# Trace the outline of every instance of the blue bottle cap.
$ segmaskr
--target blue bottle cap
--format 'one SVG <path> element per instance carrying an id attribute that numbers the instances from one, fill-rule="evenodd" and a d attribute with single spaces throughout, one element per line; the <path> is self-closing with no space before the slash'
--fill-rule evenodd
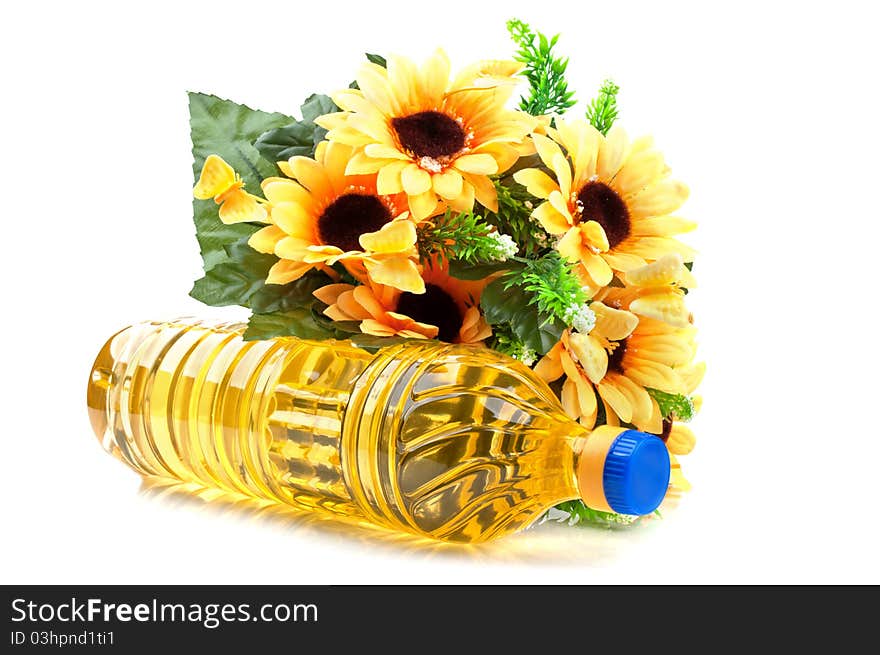
<path id="1" fill-rule="evenodd" d="M 614 511 L 621 514 L 636 515 L 650 514 L 660 505 L 666 493 L 670 476 L 670 460 L 666 446 L 661 439 L 656 436 L 629 429 L 619 434 L 607 452 L 603 472 L 603 482 L 604 494 L 608 504 Z"/>

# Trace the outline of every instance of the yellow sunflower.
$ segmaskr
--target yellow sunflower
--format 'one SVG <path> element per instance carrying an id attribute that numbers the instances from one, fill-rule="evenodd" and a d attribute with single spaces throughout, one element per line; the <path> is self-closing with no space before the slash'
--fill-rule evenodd
<path id="1" fill-rule="evenodd" d="M 333 95 L 333 100 L 343 111 L 321 117 L 315 121 L 329 130 L 327 139 L 351 145 L 357 151 L 346 167 L 349 174 L 378 174 L 377 187 L 381 194 L 406 193 L 410 210 L 415 220 L 420 221 L 434 214 L 441 199 L 455 211 L 469 211 L 476 200 L 493 211 L 498 210 L 495 186 L 488 176 L 507 170 L 530 145 L 525 137 L 538 126 L 537 120 L 523 112 L 504 109 L 516 82 L 514 75 L 523 67 L 516 62 L 490 61 L 469 66 L 450 82 L 450 63 L 444 52 L 439 50 L 420 68 L 404 57 L 389 57 L 386 68 L 369 62 L 362 65 L 356 77 L 359 89 L 347 89 Z"/>
<path id="2" fill-rule="evenodd" d="M 605 302 L 593 302 L 590 307 L 596 317 L 595 325 L 588 334 L 567 330 L 557 344 L 539 361 L 535 371 L 548 382 L 567 376 L 562 389 L 561 400 L 567 413 L 589 427 L 594 425 L 598 410 L 596 392 L 605 405 L 607 424 L 616 425 L 621 421 L 635 425 L 640 430 L 660 434 L 663 429 L 659 406 L 645 389 L 652 388 L 669 393 L 683 393 L 684 385 L 678 370 L 690 364 L 694 353 L 693 330 L 679 328 L 645 317 L 639 317 L 619 305 L 621 299 L 607 296 Z"/>
<path id="3" fill-rule="evenodd" d="M 549 233 L 560 237 L 556 249 L 568 259 L 579 264 L 585 284 L 595 289 L 607 285 L 616 271 L 625 272 L 655 260 L 668 253 L 677 253 L 686 261 L 692 261 L 694 251 L 671 236 L 692 230 L 696 224 L 672 215 L 687 198 L 688 190 L 684 184 L 668 179 L 669 169 L 649 137 L 630 142 L 622 129 L 614 126 L 605 137 L 583 118 L 569 121 L 557 120 L 555 128 L 546 128 L 547 135 L 531 134 L 539 156 L 555 176 L 555 180 L 538 168 L 523 169 L 515 173 L 514 179 L 525 186 L 531 194 L 546 201 L 536 208 L 533 215 Z"/>
<path id="4" fill-rule="evenodd" d="M 254 234 L 248 242 L 257 251 L 276 255 L 281 259 L 268 271 L 267 284 L 285 284 L 297 279 L 313 268 L 324 268 L 340 260 L 355 275 L 368 275 L 377 282 L 415 293 L 423 293 L 424 287 L 417 264 L 416 229 L 408 214 L 404 195 L 386 195 L 377 193 L 375 175 L 351 176 L 344 174 L 353 149 L 343 144 L 323 142 L 317 147 L 315 159 L 297 156 L 278 164 L 288 178 L 273 177 L 263 181 L 262 188 L 268 202 L 268 225 Z"/>
<path id="5" fill-rule="evenodd" d="M 491 335 L 491 330 L 479 310 L 479 297 L 487 281 L 463 281 L 452 278 L 438 264 L 423 271 L 425 293 L 415 294 L 372 283 L 355 286 L 347 284 L 331 284 L 315 291 L 313 295 L 329 306 L 323 313 L 334 320 L 342 321 L 359 320 L 361 332 L 378 336 L 401 336 L 413 338 L 436 338 L 445 342 L 478 344 Z"/>

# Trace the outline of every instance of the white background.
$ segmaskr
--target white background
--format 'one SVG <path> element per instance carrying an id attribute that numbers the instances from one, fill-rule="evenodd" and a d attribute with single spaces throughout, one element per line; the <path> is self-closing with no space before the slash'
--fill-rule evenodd
<path id="1" fill-rule="evenodd" d="M 0 502 L 3 506 L 0 582 L 9 583 L 848 582 L 878 582 L 878 426 L 877 274 L 879 153 L 876 24 L 863 3 L 737 3 L 729 10 L 710 3 L 506 2 L 501 10 L 478 2 L 276 2 L 214 2 L 204 3 L 16 3 L 5 8 L 0 37 L 3 64 L 0 287 L 2 294 Z M 691 241 L 701 252 L 695 268 L 701 287 L 691 296 L 701 334 L 701 356 L 709 362 L 696 452 L 683 460 L 695 491 L 664 521 L 633 533 L 541 527 L 482 548 L 431 548 L 340 528 L 332 524 L 141 489 L 139 477 L 101 451 L 87 421 L 84 396 L 89 365 L 106 337 L 133 321 L 186 314 L 219 315 L 186 296 L 201 267 L 190 215 L 191 169 L 186 89 L 210 92 L 264 109 L 294 113 L 306 94 L 346 86 L 365 51 L 405 53 L 420 59 L 442 44 L 457 64 L 511 53 L 503 21 L 520 16 L 546 32 L 564 32 L 559 47 L 571 56 L 570 81 L 583 102 L 609 74 L 621 85 L 622 122 L 631 134 L 653 133 L 677 176 L 693 190 L 683 214 L 701 222 Z"/>

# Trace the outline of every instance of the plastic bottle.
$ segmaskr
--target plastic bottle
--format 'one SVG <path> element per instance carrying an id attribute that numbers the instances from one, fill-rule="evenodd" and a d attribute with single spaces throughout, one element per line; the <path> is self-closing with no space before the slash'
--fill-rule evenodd
<path id="1" fill-rule="evenodd" d="M 669 460 L 665 445 L 657 437 L 606 425 L 591 432 L 566 416 L 550 388 L 524 365 L 490 349 L 428 341 L 412 341 L 384 348 L 373 354 L 346 341 L 311 341 L 289 338 L 244 342 L 242 324 L 210 324 L 192 319 L 138 324 L 113 335 L 98 355 L 88 385 L 88 407 L 93 428 L 105 449 L 144 475 L 163 476 L 314 509 L 359 516 L 385 526 L 443 540 L 474 542 L 495 538 L 525 527 L 558 502 L 581 497 L 589 507 L 629 514 L 649 514 L 660 504 L 668 485 Z"/>

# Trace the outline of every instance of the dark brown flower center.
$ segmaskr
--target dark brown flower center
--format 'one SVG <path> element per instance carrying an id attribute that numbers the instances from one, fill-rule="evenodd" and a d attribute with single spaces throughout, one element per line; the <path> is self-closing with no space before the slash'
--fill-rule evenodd
<path id="1" fill-rule="evenodd" d="M 627 349 L 627 340 L 625 339 L 617 343 L 617 347 L 608 355 L 608 371 L 620 374 L 624 374 L 623 363 L 623 359 Z"/>
<path id="2" fill-rule="evenodd" d="M 580 221 L 586 221 L 593 220 L 600 224 L 604 230 L 609 243 L 609 247 L 613 248 L 628 237 L 631 231 L 631 224 L 629 211 L 625 203 L 613 189 L 604 183 L 596 181 L 590 181 L 583 186 L 578 194 L 578 198 L 581 208 Z"/>
<path id="3" fill-rule="evenodd" d="M 392 118 L 391 124 L 395 131 L 399 142 L 402 148 L 419 158 L 426 157 L 437 159 L 455 154 L 465 146 L 465 133 L 461 125 L 450 117 L 440 112 L 434 111 L 424 111 L 407 116 Z"/>
<path id="4" fill-rule="evenodd" d="M 442 341 L 451 342 L 457 337 L 462 325 L 462 318 L 458 306 L 450 295 L 437 285 L 427 283 L 425 294 L 414 294 L 407 292 L 401 293 L 396 311 L 422 323 L 436 326 L 440 329 L 437 338 Z"/>
<path id="5" fill-rule="evenodd" d="M 349 193 L 339 197 L 326 207 L 317 222 L 319 236 L 321 243 L 338 247 L 344 251 L 361 250 L 359 239 L 360 235 L 378 230 L 392 219 L 390 210 L 377 196 L 357 193 Z"/>

